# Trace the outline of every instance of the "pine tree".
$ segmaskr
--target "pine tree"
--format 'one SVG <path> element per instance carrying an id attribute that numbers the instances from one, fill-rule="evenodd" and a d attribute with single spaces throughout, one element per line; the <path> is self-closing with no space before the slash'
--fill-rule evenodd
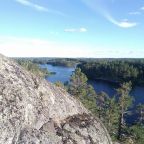
<path id="1" fill-rule="evenodd" d="M 68 88 L 68 92 L 73 96 L 74 96 L 82 102 L 86 108 L 90 110 L 93 114 L 96 114 L 96 93 L 93 87 L 87 83 L 87 79 L 88 80 L 85 74 L 81 72 L 81 69 L 79 68 L 78 67 L 72 75 L 70 79 L 70 82 Z"/>
<path id="2" fill-rule="evenodd" d="M 102 120 L 104 118 L 105 114 L 106 107 L 106 103 L 109 97 L 106 93 L 102 91 L 103 92 L 100 92 L 97 96 L 96 101 L 97 105 L 98 117 Z"/>
<path id="3" fill-rule="evenodd" d="M 81 93 L 80 101 L 84 104 L 84 106 L 94 114 L 96 115 L 97 111 L 96 100 L 96 93 L 93 87 L 92 86 L 87 84 L 83 89 L 83 93 Z"/>
<path id="4" fill-rule="evenodd" d="M 115 97 L 112 97 L 112 98 L 108 96 L 109 95 L 104 92 L 100 92 L 97 96 L 96 103 L 97 101 L 98 115 L 98 116 L 103 122 L 107 128 L 109 132 L 114 139 L 116 138 L 116 134 L 118 127 L 118 123 L 119 111 L 118 104 Z"/>
<path id="5" fill-rule="evenodd" d="M 142 125 L 143 123 L 144 125 L 144 104 L 139 104 L 137 107 L 137 112 L 139 116 L 138 123 Z"/>
<path id="6" fill-rule="evenodd" d="M 75 72 L 73 73 L 70 79 L 69 87 L 68 92 L 74 96 L 77 97 L 81 97 L 81 95 L 83 92 L 83 91 L 87 84 L 87 80 L 88 80 L 85 74 L 81 72 L 81 69 L 80 68 L 76 68 Z"/>
<path id="7" fill-rule="evenodd" d="M 131 96 L 129 94 L 131 90 L 131 82 L 127 83 L 123 83 L 120 88 L 117 89 L 117 94 L 119 97 L 118 101 L 119 107 L 119 114 L 118 129 L 118 133 L 117 138 L 120 139 L 121 139 L 123 129 L 125 128 L 125 121 L 124 117 L 127 113 L 128 115 L 128 109 L 132 104 L 132 100 L 133 100 Z"/>
<path id="8" fill-rule="evenodd" d="M 130 129 L 130 135 L 132 138 L 134 142 L 134 144 L 144 144 L 144 126 L 137 124 L 136 125 L 132 125 L 129 129 Z"/>

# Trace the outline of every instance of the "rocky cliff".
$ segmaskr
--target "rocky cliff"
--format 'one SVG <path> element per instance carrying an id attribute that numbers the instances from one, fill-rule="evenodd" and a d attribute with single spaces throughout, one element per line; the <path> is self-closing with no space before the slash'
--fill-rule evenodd
<path id="1" fill-rule="evenodd" d="M 62 89 L 58 88 L 52 84 L 46 81 L 41 78 L 37 77 L 30 73 L 25 70 L 12 60 L 0 55 L 0 144 L 110 144 L 112 143 L 108 134 L 105 128 L 98 119 L 93 117 L 83 106 L 82 104 L 75 99 Z"/>

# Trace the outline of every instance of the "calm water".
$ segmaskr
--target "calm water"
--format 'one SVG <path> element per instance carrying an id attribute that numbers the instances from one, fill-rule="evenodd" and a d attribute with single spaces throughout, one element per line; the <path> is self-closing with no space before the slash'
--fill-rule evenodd
<path id="1" fill-rule="evenodd" d="M 72 68 L 57 66 L 53 66 L 49 64 L 44 64 L 46 65 L 41 65 L 42 68 L 46 68 L 49 69 L 47 70 L 51 72 L 55 72 L 57 73 L 48 77 L 46 77 L 47 80 L 53 83 L 57 81 L 60 81 L 64 83 L 64 82 L 68 81 L 72 73 L 75 69 L 76 68 Z"/>
<path id="2" fill-rule="evenodd" d="M 60 81 L 64 83 L 64 82 L 69 81 L 69 79 L 72 73 L 75 69 L 76 68 L 70 68 L 58 66 L 54 66 L 47 64 L 49 65 L 41 65 L 41 67 L 46 68 L 51 72 L 56 72 L 56 74 L 46 78 L 48 80 L 51 82 L 53 82 Z M 95 89 L 97 93 L 103 91 L 107 93 L 108 95 L 113 96 L 115 93 L 115 89 L 119 87 L 115 84 L 110 83 L 102 81 L 89 81 L 90 85 L 91 83 Z M 131 95 L 135 98 L 134 105 L 136 105 L 140 103 L 144 103 L 144 87 L 143 87 L 138 86 L 134 87 L 131 93 Z"/>

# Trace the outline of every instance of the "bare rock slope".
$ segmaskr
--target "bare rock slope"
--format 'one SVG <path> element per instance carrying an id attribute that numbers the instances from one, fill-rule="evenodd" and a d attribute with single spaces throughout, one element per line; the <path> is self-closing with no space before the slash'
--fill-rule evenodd
<path id="1" fill-rule="evenodd" d="M 12 60 L 0 55 L 0 144 L 112 144 L 111 140 L 105 128 L 98 119 L 93 117 L 83 106 L 82 104 L 75 99 L 62 89 L 58 88 L 50 83 L 42 79 L 31 74 L 25 70 Z"/>

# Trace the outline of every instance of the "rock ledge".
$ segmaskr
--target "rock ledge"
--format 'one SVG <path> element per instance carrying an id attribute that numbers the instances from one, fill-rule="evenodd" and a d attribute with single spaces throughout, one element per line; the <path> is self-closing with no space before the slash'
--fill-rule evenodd
<path id="1" fill-rule="evenodd" d="M 110 144 L 112 143 L 108 134 L 105 128 L 98 119 L 92 117 L 80 102 L 79 102 L 62 89 L 58 88 L 52 84 L 47 82 L 47 81 L 35 76 L 24 69 L 12 60 L 1 55 L 0 56 L 0 144 Z"/>

